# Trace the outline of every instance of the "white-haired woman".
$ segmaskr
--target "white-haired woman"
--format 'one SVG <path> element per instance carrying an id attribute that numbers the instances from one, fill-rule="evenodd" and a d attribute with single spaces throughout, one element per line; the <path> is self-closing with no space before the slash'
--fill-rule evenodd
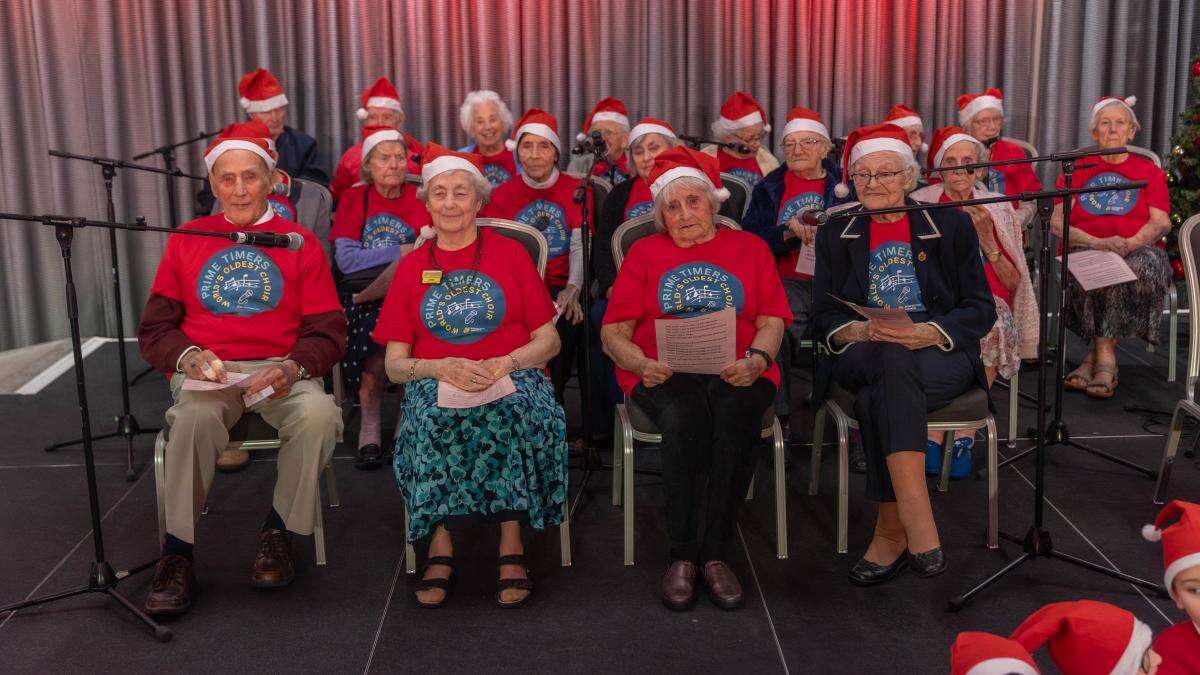
<path id="1" fill-rule="evenodd" d="M 357 296 L 396 259 L 411 251 L 419 233 L 430 221 L 429 212 L 415 195 L 416 187 L 406 184 L 408 149 L 401 131 L 390 126 L 368 126 L 363 129 L 361 184 L 348 188 L 335 215 L 329 238 L 334 246 L 334 256 L 339 278 L 339 296 L 348 321 L 348 342 L 341 366 L 346 385 L 358 394 L 360 409 L 360 426 L 355 467 L 366 470 L 378 468 L 385 454 L 381 440 L 381 407 L 386 381 L 381 348 L 370 338 L 383 302 L 377 299 L 362 300 Z"/>
<path id="2" fill-rule="evenodd" d="M 1028 268 L 1023 254 L 1021 225 L 1010 201 L 989 204 L 963 207 L 963 211 L 970 217 L 979 240 L 979 256 L 983 256 L 983 267 L 996 307 L 997 321 L 981 342 L 981 357 L 990 386 L 998 374 L 1008 380 L 1018 372 L 1022 359 L 1036 358 L 1039 334 L 1037 305 Z M 985 189 L 976 180 L 987 174 L 985 169 L 972 170 L 954 168 L 985 161 L 986 151 L 981 143 L 958 126 L 948 126 L 935 130 L 927 160 L 930 176 L 941 181 L 912 192 L 909 197 L 920 202 L 938 203 L 1004 196 Z M 972 471 L 973 432 L 958 432 L 951 457 L 950 477 L 957 479 L 966 478 Z M 926 474 L 940 474 L 943 457 L 941 433 L 930 434 L 926 449 Z"/>
<path id="3" fill-rule="evenodd" d="M 745 92 L 737 91 L 721 105 L 719 117 L 712 125 L 713 134 L 719 142 L 736 144 L 742 148 L 718 148 L 712 145 L 704 147 L 704 152 L 718 157 L 720 170 L 741 179 L 752 188 L 766 175 L 778 167 L 780 163 L 762 142 L 770 128 L 764 109 L 753 96 Z"/>
<path id="4" fill-rule="evenodd" d="M 779 371 L 773 360 L 791 314 L 769 250 L 758 237 L 738 230 L 718 229 L 715 220 L 719 203 L 729 194 L 721 185 L 716 159 L 703 153 L 677 146 L 656 157 L 650 178 L 656 224 L 661 231 L 634 243 L 614 283 L 601 334 L 605 349 L 616 364 L 618 381 L 626 396 L 653 419 L 662 434 L 662 465 L 670 562 L 661 584 L 662 601 L 673 610 L 689 609 L 697 597 L 698 564 L 713 603 L 724 609 L 736 609 L 744 600 L 741 584 L 728 564 L 737 508 L 748 487 L 763 417 L 779 386 Z M 730 308 L 735 314 L 736 335 L 729 363 L 719 374 L 677 373 L 659 358 L 656 343 L 656 321 L 690 317 Z M 698 520 L 703 522 L 703 539 L 698 534 Z M 700 503 L 706 504 L 701 518 L 697 512 Z"/>
<path id="5" fill-rule="evenodd" d="M 1162 301 L 1172 277 L 1166 252 L 1156 244 L 1170 229 L 1170 206 L 1165 173 L 1145 157 L 1131 153 L 1094 158 L 1089 166 L 1075 171 L 1073 187 L 1095 186 L 1143 180 L 1148 182 L 1146 189 L 1111 191 L 1080 195 L 1072 199 L 1070 247 L 1111 251 L 1121 255 L 1137 277 L 1134 281 L 1085 292 L 1072 276 L 1063 318 L 1067 329 L 1093 344 L 1080 366 L 1066 377 L 1066 387 L 1084 391 L 1093 398 L 1110 398 L 1118 385 L 1116 342 L 1122 338 L 1141 338 L 1156 344 L 1160 325 Z M 1136 99 L 1104 97 L 1093 107 L 1090 126 L 1092 137 L 1101 149 L 1129 145 L 1141 127 L 1132 108 Z M 1057 204 L 1051 222 L 1056 235 L 1062 232 L 1062 204 Z M 1065 184 L 1060 175 L 1057 186 Z"/>
<path id="6" fill-rule="evenodd" d="M 458 151 L 479 154 L 483 163 L 484 174 L 491 186 L 495 187 L 517 175 L 515 153 L 505 148 L 505 139 L 514 122 L 513 113 L 497 92 L 490 90 L 477 90 L 468 93 L 459 110 L 461 128 L 473 141 Z"/>
<path id="7" fill-rule="evenodd" d="M 853 583 L 864 586 L 886 582 L 908 565 L 921 576 L 938 575 L 947 568 L 930 505 L 924 470 L 928 412 L 941 408 L 973 387 L 988 387 L 978 343 L 996 322 L 995 306 L 980 262 L 978 238 L 968 216 L 954 209 L 853 217 L 818 229 L 813 287 L 815 333 L 824 339 L 834 357 L 820 360 L 814 383 L 814 402 L 821 404 L 831 380 L 855 396 L 854 415 L 858 419 L 867 461 L 867 497 L 880 503 L 874 536 L 866 552 L 848 574 Z M 855 130 L 846 143 L 843 167 L 854 184 L 862 206 L 846 211 L 892 208 L 912 202 L 904 196 L 915 184 L 919 171 L 905 131 L 896 125 L 882 124 Z M 911 322 L 902 328 L 864 320 L 839 298 L 862 306 L 904 309 Z M 849 191 L 844 182 L 837 192 Z"/>
<path id="8" fill-rule="evenodd" d="M 429 553 L 415 597 L 422 607 L 443 606 L 454 579 L 453 543 L 449 531 L 471 523 L 500 523 L 498 604 L 508 608 L 524 604 L 532 591 L 519 532 L 523 523 L 538 529 L 561 522 L 567 491 L 567 451 L 564 413 L 542 368 L 560 349 L 554 323 L 555 309 L 527 252 L 515 241 L 478 226 L 475 218 L 490 193 L 478 155 L 451 152 L 431 142 L 423 155 L 421 198 L 430 212 L 434 239 L 400 261 L 372 337 L 386 347 L 385 367 L 390 380 L 405 384 L 403 419 L 397 434 L 395 471 L 409 517 L 407 537 L 410 542 L 430 536 Z M 490 402 L 455 408 L 445 397 L 485 393 Z"/>

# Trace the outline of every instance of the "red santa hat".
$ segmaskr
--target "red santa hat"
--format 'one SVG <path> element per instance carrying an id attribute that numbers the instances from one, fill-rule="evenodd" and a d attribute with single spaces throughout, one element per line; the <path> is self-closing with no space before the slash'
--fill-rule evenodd
<path id="1" fill-rule="evenodd" d="M 1145 525 L 1142 530 L 1143 537 L 1154 542 L 1161 541 L 1163 548 L 1163 559 L 1165 568 L 1164 585 L 1169 594 L 1174 598 L 1173 582 L 1180 573 L 1189 568 L 1200 565 L 1200 505 L 1175 499 L 1160 511 L 1153 525 Z M 1170 525 L 1166 525 L 1167 521 L 1178 520 Z"/>
<path id="2" fill-rule="evenodd" d="M 622 101 L 614 97 L 605 97 L 598 102 L 585 120 L 581 132 L 577 134 L 576 140 L 581 141 L 585 140 L 593 123 L 601 121 L 609 121 L 614 122 L 626 129 L 630 127 L 627 109 Z"/>
<path id="3" fill-rule="evenodd" d="M 266 163 L 269 171 L 275 170 L 277 155 L 268 127 L 260 120 L 252 119 L 247 121 L 230 124 L 215 138 L 205 151 L 204 160 L 207 169 L 210 174 L 218 158 L 224 153 L 230 150 L 247 150 L 261 157 Z"/>
<path id="4" fill-rule="evenodd" d="M 1113 105 L 1117 105 L 1123 107 L 1129 114 L 1135 125 L 1137 124 L 1137 118 L 1133 108 L 1137 101 L 1136 96 L 1130 96 L 1123 98 L 1111 96 L 1104 96 L 1099 99 L 1097 103 L 1093 106 L 1089 127 L 1094 129 L 1097 123 L 1097 119 L 1100 112 L 1103 108 Z"/>
<path id="5" fill-rule="evenodd" d="M 817 112 L 806 107 L 798 106 L 793 108 L 788 112 L 787 121 L 783 130 L 783 139 L 793 133 L 805 131 L 820 135 L 828 141 L 831 139 L 828 129 Z"/>
<path id="6" fill-rule="evenodd" d="M 985 632 L 963 632 L 958 635 L 951 648 L 951 675 L 1040 675 L 1032 657 L 1026 649 L 1015 641 Z"/>
<path id="7" fill-rule="evenodd" d="M 976 145 L 979 152 L 979 157 L 982 159 L 985 148 L 979 140 L 964 131 L 961 127 L 952 125 L 935 130 L 927 157 L 927 169 L 932 171 L 941 166 L 946 150 L 953 145 L 961 141 L 968 141 Z"/>
<path id="8" fill-rule="evenodd" d="M 362 163 L 366 163 L 370 153 L 375 147 L 381 143 L 391 141 L 398 141 L 405 144 L 404 135 L 397 129 L 393 127 L 384 125 L 372 125 L 363 128 L 362 132 L 361 151 Z"/>
<path id="9" fill-rule="evenodd" d="M 884 122 L 891 123 L 906 129 L 916 127 L 923 131 L 923 123 L 918 112 L 901 103 L 893 105 L 889 112 L 885 118 Z M 921 146 L 921 151 L 928 153 L 930 145 L 923 142 Z"/>
<path id="10" fill-rule="evenodd" d="M 360 120 L 365 120 L 368 116 L 367 107 L 379 107 L 391 109 L 403 114 L 403 109 L 398 91 L 392 82 L 386 77 L 379 77 L 372 85 L 363 92 L 360 98 L 360 106 L 356 111 L 356 117 Z"/>
<path id="11" fill-rule="evenodd" d="M 677 139 L 677 135 L 669 123 L 657 118 L 646 117 L 639 121 L 630 131 L 628 135 L 627 148 L 632 148 L 635 142 L 643 136 L 656 133 L 672 139 Z"/>
<path id="12" fill-rule="evenodd" d="M 555 117 L 549 113 L 539 108 L 531 108 L 523 115 L 515 126 L 511 138 L 505 141 L 506 148 L 511 151 L 515 150 L 522 135 L 527 133 L 542 137 L 550 141 L 561 155 L 562 150 L 557 128 L 557 123 Z"/>
<path id="13" fill-rule="evenodd" d="M 717 125 L 728 132 L 762 123 L 764 131 L 770 131 L 771 127 L 767 120 L 767 116 L 764 109 L 754 97 L 747 92 L 737 91 L 722 104 Z"/>
<path id="14" fill-rule="evenodd" d="M 990 87 L 980 93 L 960 95 L 956 100 L 960 124 L 966 126 L 974 116 L 985 109 L 992 108 L 998 111 L 1003 115 L 1003 94 L 998 88 Z"/>
<path id="15" fill-rule="evenodd" d="M 1043 645 L 1048 645 L 1051 657 L 1064 675 L 1133 675 L 1138 672 L 1143 656 L 1152 643 L 1153 636 L 1149 627 L 1127 611 L 1109 604 L 1090 600 L 1080 600 L 1047 604 L 1024 621 L 1010 637 L 1032 653 Z"/>
<path id="16" fill-rule="evenodd" d="M 267 69 L 259 68 L 245 75 L 239 80 L 238 89 L 241 104 L 246 112 L 250 113 L 270 111 L 288 104 L 288 100 L 281 86 L 275 77 Z"/>
<path id="17" fill-rule="evenodd" d="M 656 157 L 649 176 L 651 193 L 654 198 L 671 182 L 679 178 L 688 177 L 700 178 L 708 183 L 720 201 L 724 201 L 729 198 L 730 194 L 721 181 L 719 163 L 716 157 L 682 146 L 677 146 L 664 151 Z"/>
<path id="18" fill-rule="evenodd" d="M 892 151 L 900 155 L 905 165 L 915 164 L 915 159 L 908 141 L 907 133 L 902 128 L 890 123 L 884 123 L 858 128 L 850 134 L 844 147 L 842 169 L 842 180 L 833 190 L 840 199 L 849 195 L 849 174 L 851 165 L 863 156 L 882 151 Z"/>
<path id="19" fill-rule="evenodd" d="M 484 177 L 482 159 L 479 154 L 453 151 L 431 140 L 424 148 L 422 152 L 421 178 L 424 185 L 428 185 L 432 179 L 443 173 L 458 170 L 464 170 L 476 176 L 486 185 L 488 180 Z M 433 239 L 436 235 L 433 227 L 427 225 L 421 228 L 418 240 L 413 246 L 419 246 L 423 241 Z"/>

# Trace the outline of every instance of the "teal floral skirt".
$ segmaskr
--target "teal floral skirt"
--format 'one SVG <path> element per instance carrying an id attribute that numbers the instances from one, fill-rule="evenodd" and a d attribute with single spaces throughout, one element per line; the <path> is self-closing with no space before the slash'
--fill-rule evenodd
<path id="1" fill-rule="evenodd" d="M 516 392 L 491 403 L 471 409 L 448 409 L 437 407 L 437 379 L 427 378 L 406 384 L 402 420 L 398 429 L 393 468 L 408 510 L 408 541 L 414 542 L 428 536 L 439 524 L 452 528 L 473 523 L 516 520 L 538 529 L 561 523 L 567 492 L 567 451 L 565 414 L 555 399 L 551 382 L 541 369 L 525 369 L 512 374 Z"/>

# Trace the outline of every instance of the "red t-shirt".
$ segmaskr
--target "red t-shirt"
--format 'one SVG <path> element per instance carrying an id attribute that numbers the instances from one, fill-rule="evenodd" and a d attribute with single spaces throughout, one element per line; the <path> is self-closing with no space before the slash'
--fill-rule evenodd
<path id="1" fill-rule="evenodd" d="M 213 237 L 170 235 L 150 291 L 182 303 L 185 309 L 181 330 L 196 344 L 213 351 L 220 359 L 244 360 L 287 356 L 298 337 L 301 317 L 341 309 L 321 242 L 307 229 L 274 215 L 263 224 L 240 228 L 227 220 L 222 213 L 193 220 L 179 228 L 225 232 L 248 230 L 282 233 L 299 232 L 305 239 L 299 251 L 244 245 Z"/>
<path id="2" fill-rule="evenodd" d="M 360 242 L 364 248 L 382 248 L 390 246 L 414 243 L 422 227 L 431 224 L 430 214 L 424 203 L 416 198 L 416 186 L 406 182 L 399 197 L 390 199 L 385 197 L 372 185 L 363 185 L 350 188 L 343 193 L 343 199 L 335 213 L 332 227 L 328 238 L 332 242 L 338 238 L 349 238 Z"/>
<path id="3" fill-rule="evenodd" d="M 657 359 L 655 320 L 663 318 L 684 318 L 733 306 L 737 312 L 735 349 L 738 359 L 751 344 L 756 333 L 755 322 L 758 316 L 776 316 L 790 324 L 792 317 L 779 276 L 774 270 L 772 253 L 758 236 L 720 227 L 712 241 L 682 249 L 665 233 L 646 236 L 632 246 L 616 277 L 603 324 L 636 320 L 632 340 L 648 358 Z M 634 373 L 618 368 L 616 375 L 621 388 L 627 396 L 640 380 Z M 780 382 L 778 364 L 773 364 L 762 375 L 778 386 Z"/>
<path id="4" fill-rule="evenodd" d="M 548 288 L 560 288 L 565 286 L 568 280 L 571 231 L 580 228 L 582 218 L 579 206 L 572 201 L 580 180 L 561 173 L 553 185 L 544 189 L 531 188 L 521 176 L 517 176 L 495 189 L 482 215 L 513 220 L 533 226 L 542 232 L 548 243 L 548 259 L 545 276 L 545 283 Z"/>
<path id="5" fill-rule="evenodd" d="M 729 153 L 723 148 L 719 148 L 717 154 L 721 172 L 728 173 L 745 181 L 752 189 L 763 176 L 756 156 L 745 158 L 738 158 Z"/>
<path id="6" fill-rule="evenodd" d="M 477 242 L 457 251 L 435 249 L 436 268 L 430 261 L 430 249 L 437 244 L 428 243 L 401 259 L 371 337 L 378 343 L 399 342 L 411 345 L 414 358 L 433 358 L 459 357 L 480 360 L 505 355 L 529 342 L 531 333 L 554 318 L 556 311 L 526 250 L 513 240 L 480 226 Z M 425 284 L 421 276 L 425 270 L 442 269 L 441 283 Z M 478 268 L 473 268 L 477 247 L 482 242 L 483 249 Z"/>
<path id="7" fill-rule="evenodd" d="M 784 190 L 778 205 L 776 227 L 782 230 L 787 228 L 788 221 L 807 208 L 825 209 L 824 193 L 825 178 L 805 179 L 796 176 L 792 171 L 787 171 L 784 178 Z M 782 278 L 809 280 L 812 275 L 795 271 L 799 255 L 799 246 L 782 254 L 776 258 L 777 268 Z"/>
<path id="8" fill-rule="evenodd" d="M 1004 300 L 1011 309 L 1012 303 L 1012 294 L 1003 284 L 995 270 L 992 262 L 988 261 L 981 247 L 980 252 L 986 278 L 992 294 Z M 1014 260 L 998 237 L 993 237 L 1001 254 L 1013 264 Z M 953 201 L 944 191 L 938 201 L 942 203 Z"/>
<path id="9" fill-rule="evenodd" d="M 633 183 L 629 197 L 625 208 L 624 219 L 629 220 L 639 216 L 651 213 L 653 206 L 653 198 L 648 186 L 648 183 L 640 177 L 633 178 Z"/>
<path id="10" fill-rule="evenodd" d="M 1154 641 L 1153 648 L 1163 658 L 1157 672 L 1161 675 L 1195 675 L 1200 672 L 1200 629 L 1190 620 L 1175 625 L 1159 634 Z"/>
<path id="11" fill-rule="evenodd" d="M 1111 163 L 1099 156 L 1088 160 L 1093 166 L 1076 170 L 1072 182 L 1072 187 L 1091 187 L 1117 183 L 1146 180 L 1149 184 L 1142 190 L 1109 191 L 1078 195 L 1073 198 L 1073 205 L 1070 215 L 1070 225 L 1081 229 L 1094 237 L 1104 238 L 1114 236 L 1127 238 L 1136 234 L 1147 222 L 1150 216 L 1149 208 L 1153 207 L 1169 213 L 1170 205 L 1165 173 L 1149 160 L 1131 152 L 1123 162 Z M 1055 187 L 1063 187 L 1064 181 L 1060 174 Z"/>
<path id="12" fill-rule="evenodd" d="M 883 307 L 902 308 L 910 312 L 920 312 L 925 310 L 922 293 L 916 276 L 911 243 L 910 223 L 907 214 L 895 222 L 871 221 L 869 247 L 867 305 L 873 307 Z"/>
<path id="13" fill-rule="evenodd" d="M 362 146 L 361 141 L 346 150 L 338 162 L 333 179 L 330 185 L 331 196 L 336 203 L 344 191 L 360 181 L 360 173 L 362 161 Z M 409 157 L 407 168 L 409 174 L 420 175 L 420 164 L 417 159 L 422 151 L 422 144 L 412 136 L 402 132 L 406 143 Z"/>
<path id="14" fill-rule="evenodd" d="M 481 155 L 485 177 L 493 188 L 497 187 L 517 176 L 518 175 L 513 152 L 502 147 L 501 151 L 493 155 Z"/>
<path id="15" fill-rule="evenodd" d="M 1034 172 L 1031 163 L 1018 163 L 988 168 L 987 185 L 993 191 L 1007 196 L 1031 191 L 1040 191 L 1042 187 L 1041 183 Z M 1025 150 L 1010 141 L 999 140 L 989 150 L 990 161 L 1027 158 Z M 1013 201 L 1013 208 L 1019 208 L 1020 201 Z"/>

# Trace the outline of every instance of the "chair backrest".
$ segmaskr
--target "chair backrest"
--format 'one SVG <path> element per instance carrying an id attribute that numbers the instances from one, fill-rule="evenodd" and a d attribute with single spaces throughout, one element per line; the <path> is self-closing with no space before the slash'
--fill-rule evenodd
<path id="1" fill-rule="evenodd" d="M 633 244 L 638 240 L 657 232 L 653 218 L 653 214 L 644 214 L 624 222 L 615 230 L 612 239 L 612 253 L 617 269 L 619 270 L 624 258 Z M 717 215 L 715 221 L 717 225 L 731 229 L 737 230 L 741 229 L 737 222 L 725 216 Z"/>
<path id="2" fill-rule="evenodd" d="M 1194 307 L 1195 299 L 1200 297 L 1200 260 L 1196 259 L 1200 251 L 1200 213 L 1188 218 L 1180 228 L 1177 234 L 1185 275 L 1189 305 Z M 1194 387 L 1200 375 L 1200 329 L 1191 329 L 1189 333 L 1189 345 L 1185 391 L 1185 398 L 1190 401 L 1194 401 Z"/>
<path id="3" fill-rule="evenodd" d="M 1127 149 L 1132 153 L 1140 155 L 1152 161 L 1157 168 L 1162 168 L 1162 162 L 1157 153 L 1149 149 L 1138 146 L 1128 145 Z"/>
<path id="4" fill-rule="evenodd" d="M 1002 140 L 1012 143 L 1022 148 L 1025 152 L 1027 157 L 1034 157 L 1038 156 L 1038 151 L 1035 146 L 1028 142 L 1014 137 L 1002 137 Z"/>
<path id="5" fill-rule="evenodd" d="M 729 201 L 734 214 L 737 214 L 739 219 L 743 217 L 749 205 L 751 190 L 750 185 L 742 179 L 730 173 L 722 172 L 720 175 L 723 185 L 730 193 Z"/>
<path id="6" fill-rule="evenodd" d="M 540 276 L 544 277 L 548 256 L 548 244 L 542 233 L 532 226 L 515 221 L 496 218 L 476 218 L 477 225 L 494 228 L 497 232 L 520 243 L 528 252 L 536 267 Z"/>

